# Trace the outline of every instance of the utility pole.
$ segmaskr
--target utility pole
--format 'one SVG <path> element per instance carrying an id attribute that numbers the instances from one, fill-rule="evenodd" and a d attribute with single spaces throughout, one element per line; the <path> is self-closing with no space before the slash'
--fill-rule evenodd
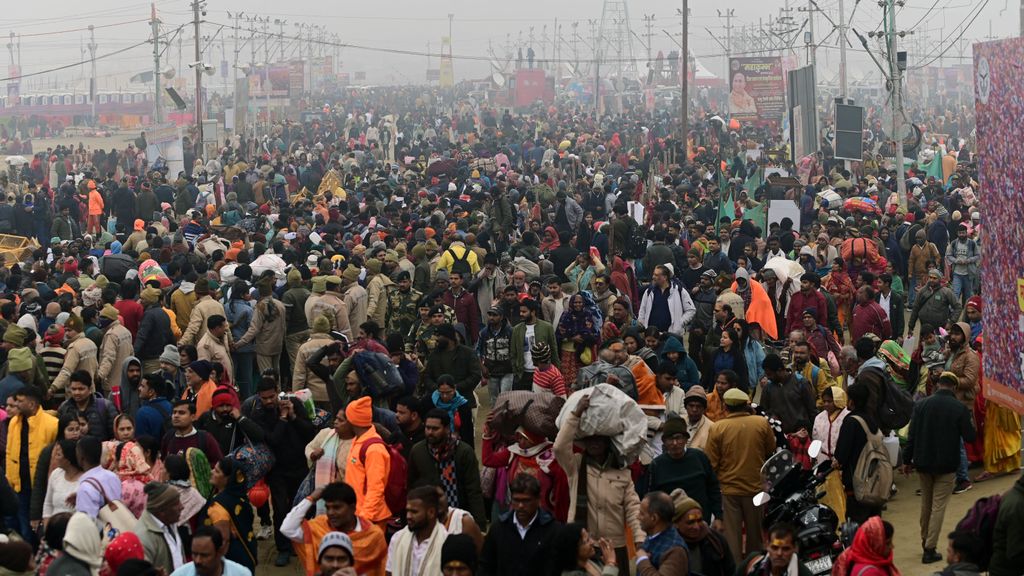
<path id="1" fill-rule="evenodd" d="M 727 37 L 726 42 L 726 51 L 725 64 L 723 68 L 725 72 L 723 76 L 725 78 L 728 86 L 729 80 L 729 61 L 731 58 L 732 45 L 731 38 L 731 32 L 733 27 L 730 21 L 735 17 L 734 10 L 731 8 L 724 11 L 720 10 L 717 10 L 718 17 L 726 20 L 725 28 Z"/>
<path id="2" fill-rule="evenodd" d="M 890 78 L 893 96 L 891 100 L 893 124 L 893 133 L 897 175 L 898 195 L 900 206 L 906 209 L 907 205 L 906 180 L 903 151 L 903 140 L 899 132 L 903 117 L 902 88 L 902 72 L 897 53 L 897 44 L 896 17 L 895 12 L 896 4 L 895 0 L 886 0 L 887 38 L 890 73 Z"/>
<path id="3" fill-rule="evenodd" d="M 275 19 L 274 23 L 278 25 L 279 29 L 281 48 L 281 62 L 286 62 L 285 49 L 284 25 L 288 22 L 283 19 Z"/>
<path id="4" fill-rule="evenodd" d="M 159 34 L 159 29 L 160 21 L 157 16 L 155 3 L 151 3 L 151 26 L 153 42 L 154 75 L 155 93 L 154 104 L 155 112 L 154 117 L 156 123 L 161 123 L 163 119 L 161 100 L 161 76 Z"/>
<path id="5" fill-rule="evenodd" d="M 654 14 L 644 14 L 643 18 L 646 29 L 645 37 L 646 41 L 648 67 L 651 67 L 653 63 L 652 51 L 653 37 L 653 31 Z"/>
<path id="6" fill-rule="evenodd" d="M 97 94 L 96 52 L 97 46 L 95 40 L 94 29 L 94 25 L 89 25 L 88 28 L 90 35 L 90 41 L 88 48 L 90 52 L 91 68 L 91 75 L 90 79 L 89 90 L 91 105 L 91 118 L 95 127 L 97 118 L 96 114 Z"/>
<path id="7" fill-rule="evenodd" d="M 839 72 L 840 78 L 840 97 L 845 104 L 847 96 L 847 49 L 846 20 L 844 6 L 844 0 L 838 0 L 839 20 L 838 30 L 839 34 L 840 58 L 840 68 Z"/>
<path id="8" fill-rule="evenodd" d="M 684 154 L 687 148 L 687 144 L 686 140 L 688 131 L 688 107 L 689 103 L 688 94 L 688 78 L 689 68 L 688 45 L 688 19 L 689 15 L 688 0 L 682 0 L 681 17 L 682 34 L 681 41 L 681 52 L 679 62 L 681 89 L 681 141 L 683 146 Z"/>
<path id="9" fill-rule="evenodd" d="M 807 64 L 816 70 L 816 39 L 814 34 L 815 14 L 819 10 L 814 3 L 814 0 L 808 0 L 808 5 L 806 8 L 798 7 L 798 11 L 807 13 L 808 21 L 808 32 L 805 38 L 805 43 L 807 50 Z"/>
<path id="10" fill-rule="evenodd" d="M 198 150 L 203 150 L 202 144 L 203 140 L 202 109 L 202 76 L 205 67 L 202 60 L 201 47 L 201 22 L 200 18 L 203 5 L 201 0 L 192 0 L 193 13 L 195 62 L 196 89 L 195 100 L 195 117 L 197 128 L 198 142 L 194 143 L 199 145 Z"/>

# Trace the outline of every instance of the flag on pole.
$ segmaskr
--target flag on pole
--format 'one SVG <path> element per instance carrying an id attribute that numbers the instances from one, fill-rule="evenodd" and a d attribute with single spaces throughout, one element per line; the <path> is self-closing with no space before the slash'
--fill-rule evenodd
<path id="1" fill-rule="evenodd" d="M 746 210 L 743 214 L 743 219 L 752 221 L 754 225 L 758 227 L 762 230 L 766 230 L 766 203 L 763 202 L 752 208 Z"/>
<path id="2" fill-rule="evenodd" d="M 754 198 L 755 190 L 761 186 L 764 182 L 763 173 L 763 168 L 758 167 L 758 169 L 746 179 L 744 186 L 750 198 Z"/>

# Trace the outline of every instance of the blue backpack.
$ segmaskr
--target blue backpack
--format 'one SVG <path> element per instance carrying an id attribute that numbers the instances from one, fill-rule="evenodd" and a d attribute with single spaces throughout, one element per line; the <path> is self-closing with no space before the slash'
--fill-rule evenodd
<path id="1" fill-rule="evenodd" d="M 353 356 L 352 362 L 362 384 L 367 390 L 372 398 L 384 398 L 403 393 L 405 389 L 405 384 L 396 366 L 387 355 L 378 352 L 360 351 Z"/>

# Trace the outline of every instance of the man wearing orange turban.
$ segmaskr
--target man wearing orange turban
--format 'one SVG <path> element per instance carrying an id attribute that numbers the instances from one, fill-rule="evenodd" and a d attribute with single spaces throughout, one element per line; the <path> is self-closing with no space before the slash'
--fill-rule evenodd
<path id="1" fill-rule="evenodd" d="M 390 454 L 373 425 L 373 412 L 372 401 L 369 396 L 363 396 L 349 403 L 345 411 L 345 416 L 352 428 L 355 436 L 349 452 L 344 481 L 353 488 L 357 495 L 356 515 L 360 517 L 366 518 L 382 526 L 393 516 L 385 501 L 384 495 L 390 471 Z"/>

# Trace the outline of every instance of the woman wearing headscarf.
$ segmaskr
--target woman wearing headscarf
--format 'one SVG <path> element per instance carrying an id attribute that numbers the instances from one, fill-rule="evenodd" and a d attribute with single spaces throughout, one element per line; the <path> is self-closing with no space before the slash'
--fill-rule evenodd
<path id="1" fill-rule="evenodd" d="M 560 522 L 566 521 L 568 510 L 568 485 L 566 475 L 555 459 L 552 450 L 552 443 L 542 435 L 528 431 L 521 427 L 516 430 L 513 439 L 506 442 L 492 424 L 494 412 L 490 412 L 485 422 L 483 431 L 482 464 L 487 467 L 498 469 L 494 499 L 495 512 L 502 513 L 511 507 L 511 495 L 508 491 L 508 486 L 511 479 L 522 473 L 534 476 L 539 481 L 541 489 L 541 507 L 549 512 Z"/>
<path id="2" fill-rule="evenodd" d="M 556 335 L 559 346 L 560 368 L 564 382 L 575 383 L 579 369 L 593 362 L 596 357 L 596 349 L 600 341 L 600 333 L 602 325 L 601 313 L 589 292 L 584 291 L 573 295 L 570 299 L 568 308 L 564 311 L 558 322 Z"/>
<path id="3" fill-rule="evenodd" d="M 435 407 L 446 411 L 450 418 L 451 433 L 458 436 L 470 446 L 474 446 L 474 436 L 475 430 L 472 417 L 472 408 L 467 399 L 458 392 L 454 379 L 451 375 L 442 375 L 437 382 L 437 388 L 431 395 L 431 401 Z"/>
<path id="4" fill-rule="evenodd" d="M 849 274 L 846 269 L 845 262 L 841 257 L 837 257 L 832 262 L 831 272 L 822 278 L 822 288 L 834 297 L 836 303 L 839 325 L 844 328 L 847 324 L 850 317 L 855 288 Z"/>
<path id="5" fill-rule="evenodd" d="M 122 495 L 121 499 L 136 517 L 140 516 L 145 509 L 146 503 L 146 496 L 144 492 L 145 485 L 152 480 L 151 475 L 151 465 L 147 461 L 142 448 L 138 443 L 131 441 L 124 444 L 120 449 L 120 454 L 116 468 L 116 472 L 122 483 Z"/>
<path id="6" fill-rule="evenodd" d="M 824 408 L 816 417 L 812 427 L 812 439 L 821 441 L 822 447 L 817 459 L 818 462 L 833 458 L 840 429 L 845 418 L 848 414 L 846 393 L 842 388 L 834 386 L 825 389 L 822 393 L 821 398 Z M 846 501 L 845 492 L 842 482 L 842 475 L 840 470 L 832 470 L 829 474 L 824 485 L 826 496 L 820 501 L 834 510 L 839 518 L 845 518 Z"/>
<path id="7" fill-rule="evenodd" d="M 107 547 L 103 554 L 103 564 L 100 572 L 100 576 L 116 576 L 121 566 L 130 559 L 143 560 L 145 556 L 142 544 L 138 536 L 133 532 L 124 532 L 115 537 Z"/>
<path id="8" fill-rule="evenodd" d="M 215 495 L 201 514 L 203 524 L 213 526 L 219 530 L 228 544 L 226 558 L 244 566 L 254 573 L 257 562 L 257 551 L 255 535 L 253 527 L 254 519 L 253 511 L 247 496 L 245 472 L 235 459 L 228 457 L 220 460 L 212 470 L 211 481 Z"/>
<path id="9" fill-rule="evenodd" d="M 736 272 L 736 279 L 731 285 L 731 290 L 743 300 L 744 313 L 743 318 L 750 322 L 756 322 L 761 326 L 763 333 L 767 335 L 773 340 L 778 339 L 777 319 L 771 299 L 760 282 L 751 281 L 748 273 L 741 269 Z"/>
<path id="10" fill-rule="evenodd" d="M 886 340 L 881 345 L 879 349 L 879 356 L 885 364 L 886 370 L 894 380 L 894 382 L 902 388 L 912 393 L 914 388 L 908 381 L 910 368 L 911 356 L 904 350 L 902 346 L 892 340 Z"/>
<path id="11" fill-rule="evenodd" d="M 841 554 L 836 560 L 831 574 L 840 575 L 871 576 L 900 576 L 900 572 L 893 563 L 893 553 L 892 540 L 894 532 L 893 526 L 878 516 L 873 516 L 860 526 L 854 538 L 852 545 Z"/>
<path id="12" fill-rule="evenodd" d="M 94 520 L 84 513 L 76 512 L 71 517 L 67 524 L 62 543 L 63 549 L 63 554 L 55 559 L 48 567 L 47 574 L 55 576 L 99 576 L 102 559 L 102 552 L 99 531 Z"/>
<path id="13" fill-rule="evenodd" d="M 548 226 L 544 231 L 544 237 L 540 245 L 540 249 L 543 254 L 546 254 L 560 246 L 560 243 L 558 233 L 553 226 Z"/>

